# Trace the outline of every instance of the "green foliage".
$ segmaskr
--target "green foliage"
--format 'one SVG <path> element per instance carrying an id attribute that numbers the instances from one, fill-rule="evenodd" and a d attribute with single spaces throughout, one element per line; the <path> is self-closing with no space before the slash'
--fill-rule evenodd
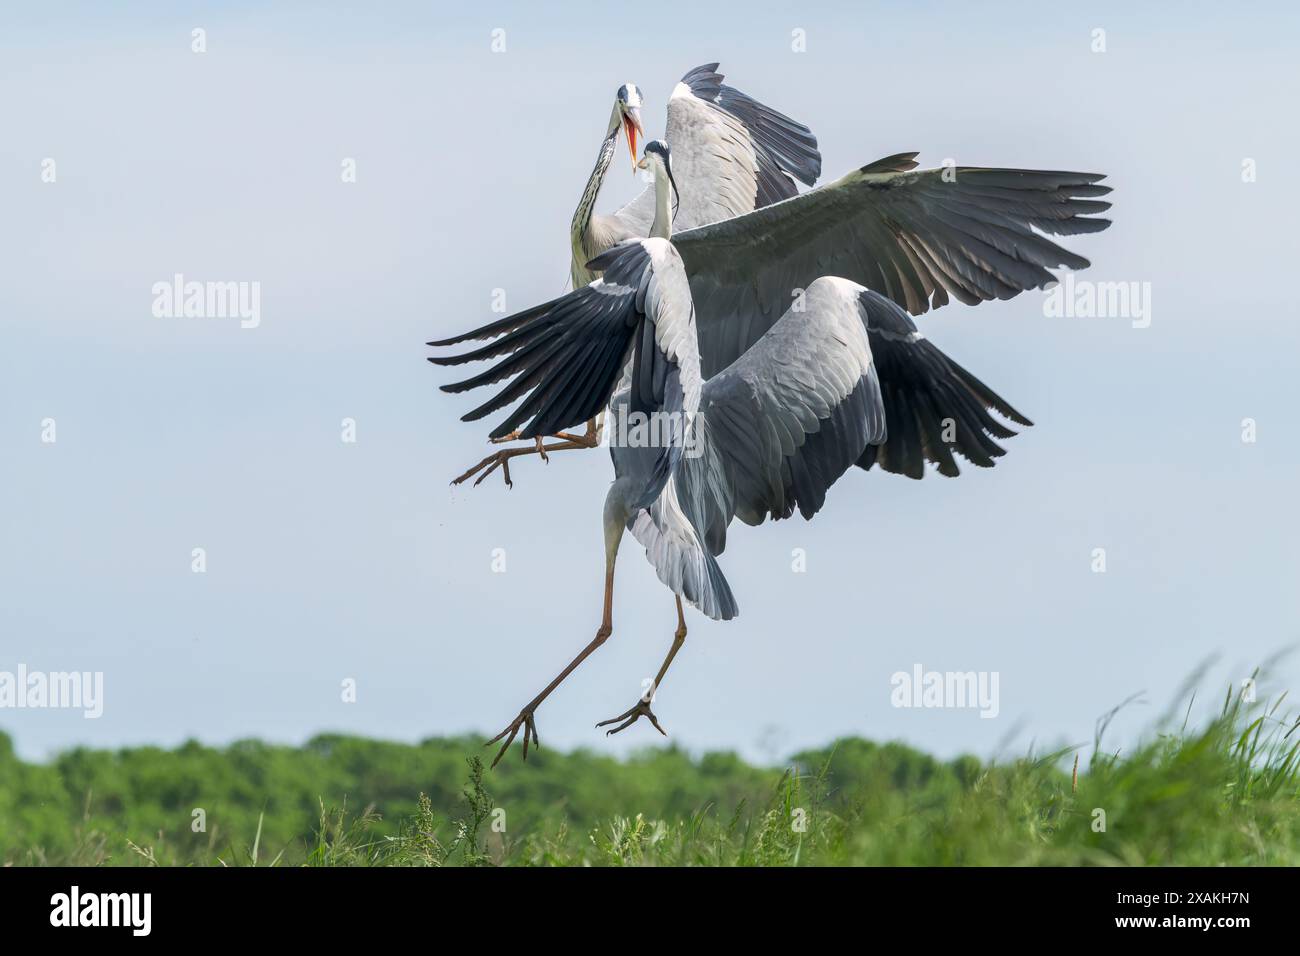
<path id="1" fill-rule="evenodd" d="M 1218 719 L 1198 731 L 1165 731 L 1131 754 L 1108 754 L 1097 739 L 1093 758 L 1072 779 L 1073 750 L 989 765 L 970 757 L 940 761 L 900 744 L 843 739 L 824 749 L 796 754 L 785 772 L 748 765 L 733 754 L 689 755 L 675 748 L 647 751 L 622 762 L 581 750 L 565 755 L 546 750 L 485 775 L 477 739 L 432 739 L 413 746 L 323 734 L 298 749 L 245 740 L 220 749 L 189 742 L 172 751 L 149 747 L 114 751 L 73 750 L 42 766 L 17 760 L 9 740 L 0 733 L 0 862 L 17 864 L 410 866 L 557 865 L 737 865 L 1300 864 L 1300 730 L 1274 706 L 1250 709 L 1229 696 Z M 202 809 L 207 827 L 194 832 L 195 811 Z"/>

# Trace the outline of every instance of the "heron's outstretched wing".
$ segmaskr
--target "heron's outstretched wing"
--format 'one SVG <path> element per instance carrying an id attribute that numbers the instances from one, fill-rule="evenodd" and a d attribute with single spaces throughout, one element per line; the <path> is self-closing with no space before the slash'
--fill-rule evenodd
<path id="1" fill-rule="evenodd" d="M 632 356 L 632 402 L 634 410 L 693 409 L 699 400 L 700 380 L 689 290 L 680 258 L 666 239 L 626 241 L 600 255 L 591 265 L 603 271 L 604 277 L 560 298 L 452 338 L 428 344 L 441 347 L 475 339 L 494 338 L 488 345 L 460 355 L 428 359 L 438 365 L 454 365 L 476 360 L 499 359 L 493 366 L 472 378 L 442 387 L 445 392 L 461 392 L 511 379 L 494 397 L 462 417 L 473 422 L 522 398 L 522 403 L 490 433 L 497 438 L 519 429 L 521 438 L 543 436 L 584 423 L 604 410 L 628 360 Z"/>
<path id="2" fill-rule="evenodd" d="M 671 149 L 674 176 L 680 193 L 673 228 L 680 230 L 739 215 L 798 194 L 795 179 L 811 187 L 821 173 L 821 160 L 816 138 L 809 128 L 723 83 L 716 62 L 689 71 L 675 88 L 667 107 L 666 139 Z M 654 190 L 652 186 L 613 215 L 637 235 L 648 235 L 654 212 Z"/>
<path id="3" fill-rule="evenodd" d="M 734 515 L 749 524 L 789 517 L 797 507 L 807 520 L 822 507 L 828 488 L 861 457 L 868 445 L 886 439 L 886 422 L 877 375 L 857 302 L 858 287 L 845 280 L 827 277 L 811 283 L 799 310 L 792 307 L 749 351 L 704 383 L 692 438 L 673 476 L 675 497 L 712 554 L 722 553 L 727 526 Z"/>
<path id="4" fill-rule="evenodd" d="M 877 464 L 885 470 L 918 479 L 924 476 L 926 461 L 936 464 L 940 473 L 951 478 L 960 474 L 953 452 L 979 467 L 989 467 L 1006 452 L 993 440 L 1009 438 L 1017 434 L 990 415 L 990 410 L 1019 425 L 1030 426 L 1031 422 L 976 377 L 948 357 L 920 333 L 910 316 L 892 301 L 859 286 L 858 303 L 879 380 L 887 426 L 887 440 L 867 447 L 856 463 L 866 470 Z"/>
<path id="5" fill-rule="evenodd" d="M 1084 269 L 1090 263 L 1041 234 L 1070 235 L 1103 230 L 1111 221 L 1093 217 L 1111 205 L 1096 198 L 1110 192 L 1100 174 L 968 167 L 916 170 L 912 152 L 882 159 L 827 185 L 744 215 L 675 233 L 673 239 L 687 267 L 696 309 L 703 369 L 706 376 L 735 360 L 779 318 L 800 290 L 821 275 L 839 275 L 886 296 L 915 315 L 947 303 L 949 294 L 968 304 L 1011 297 L 1055 280 L 1048 268 Z"/>

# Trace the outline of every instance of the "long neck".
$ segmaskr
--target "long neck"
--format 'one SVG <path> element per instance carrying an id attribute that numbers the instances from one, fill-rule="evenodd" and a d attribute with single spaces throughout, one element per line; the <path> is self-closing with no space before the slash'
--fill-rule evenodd
<path id="1" fill-rule="evenodd" d="M 669 179 L 662 168 L 656 163 L 655 182 L 655 212 L 649 235 L 665 239 L 671 239 L 671 224 L 672 220 L 671 201 L 671 189 Z"/>
<path id="2" fill-rule="evenodd" d="M 613 158 L 617 141 L 619 126 L 618 121 L 612 121 L 606 136 L 601 145 L 595 166 L 589 178 L 571 224 L 571 238 L 575 252 L 583 248 L 586 235 L 589 228 L 596 199 L 608 168 Z"/>

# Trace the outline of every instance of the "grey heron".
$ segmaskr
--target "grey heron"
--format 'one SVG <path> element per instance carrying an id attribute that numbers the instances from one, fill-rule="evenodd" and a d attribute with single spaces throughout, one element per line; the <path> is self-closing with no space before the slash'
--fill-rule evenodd
<path id="1" fill-rule="evenodd" d="M 679 231 L 738 215 L 797 194 L 795 179 L 811 187 L 821 172 L 821 159 L 815 137 L 809 128 L 724 83 L 716 62 L 692 69 L 677 83 L 667 103 L 664 138 L 671 147 L 682 204 L 675 221 Z M 618 134 L 623 131 L 635 165 L 637 136 L 645 136 L 641 117 L 642 93 L 631 81 L 618 88 L 604 139 L 571 223 L 571 281 L 575 290 L 596 278 L 586 263 L 624 239 L 648 237 L 652 219 L 655 189 L 649 184 L 636 199 L 609 215 L 595 213 L 595 203 L 617 147 Z"/>
<path id="2" fill-rule="evenodd" d="M 677 83 L 667 103 L 665 138 L 673 151 L 681 205 L 673 211 L 677 228 L 684 229 L 734 216 L 798 194 L 795 179 L 811 187 L 821 172 L 821 159 L 815 136 L 808 127 L 724 83 L 716 62 L 692 69 Z M 655 187 L 649 184 L 638 197 L 609 215 L 595 212 L 595 204 L 617 150 L 618 136 L 623 133 L 635 167 L 637 138 L 645 135 L 641 114 L 644 99 L 636 83 L 628 82 L 618 88 L 594 167 L 586 183 L 570 225 L 572 289 L 583 287 L 597 277 L 587 266 L 592 259 L 625 239 L 649 237 L 654 213 Z M 484 469 L 500 468 L 509 485 L 508 461 L 518 454 L 538 453 L 545 459 L 549 451 L 598 447 L 600 415 L 589 421 L 584 432 L 555 435 L 558 444 L 498 452 L 454 480 L 457 484 Z M 520 436 L 509 434 L 497 437 L 493 443 L 509 442 Z"/>
<path id="3" fill-rule="evenodd" d="M 1109 208 L 1102 174 L 959 166 L 918 169 L 913 152 L 895 154 L 856 169 L 834 182 L 798 194 L 794 179 L 811 184 L 822 169 L 815 137 L 803 126 L 722 84 L 714 63 L 687 73 L 669 101 L 668 120 L 675 175 L 682 192 L 672 239 L 685 267 L 695 306 L 702 371 L 707 376 L 727 366 L 767 331 L 808 284 L 824 274 L 846 277 L 884 296 L 916 315 L 947 304 L 950 296 L 966 304 L 1008 298 L 1055 281 L 1051 268 L 1084 269 L 1091 263 L 1046 237 L 1103 231 L 1111 222 L 1096 215 Z M 654 209 L 653 187 L 610 217 L 592 216 L 590 207 L 609 162 L 598 162 L 573 222 L 574 283 L 596 277 L 586 261 L 625 239 L 649 235 Z M 509 462 L 519 456 L 598 445 L 599 431 L 593 418 L 582 435 L 563 433 L 553 445 L 506 449 L 489 455 L 453 480 L 458 483 L 475 476 L 475 485 L 499 467 L 509 485 Z M 618 97 L 601 156 L 612 156 L 620 125 L 639 130 L 641 94 L 629 83 L 634 120 L 627 120 Z M 898 453 L 879 459 L 880 466 L 918 479 L 924 474 L 924 456 Z M 940 471 L 951 475 L 956 467 L 941 454 Z M 492 439 L 497 443 L 520 437 L 507 432 Z"/>
<path id="4" fill-rule="evenodd" d="M 1015 434 L 990 412 L 1027 427 L 1030 420 L 928 341 L 898 304 L 850 279 L 822 275 L 720 369 L 706 375 L 688 266 L 672 235 L 673 164 L 667 143 L 646 143 L 643 162 L 654 171 L 656 191 L 650 238 L 627 238 L 590 261 L 598 279 L 554 300 L 431 345 L 439 347 L 490 338 L 488 344 L 457 355 L 430 358 L 441 366 L 496 359 L 483 373 L 442 388 L 457 393 L 510 380 L 463 419 L 474 422 L 517 401 L 521 402 L 491 433 L 541 440 L 609 408 L 613 417 L 666 416 L 672 426 L 654 436 L 630 431 L 609 442 L 615 474 L 603 507 L 605 574 L 601 622 L 593 639 L 489 744 L 505 739 L 492 765 L 498 763 L 522 729 L 525 760 L 530 743 L 539 745 L 534 713 L 547 697 L 611 635 L 615 559 L 626 530 L 642 545 L 660 580 L 675 594 L 678 627 L 651 690 L 624 713 L 600 724 L 615 734 L 645 716 L 663 734 L 649 703 L 686 638 L 683 599 L 712 619 L 731 620 L 739 608 L 716 559 L 725 549 L 727 528 L 735 517 L 751 526 L 800 514 L 807 521 L 823 507 L 828 489 L 853 465 L 905 471 L 928 460 L 955 474 L 953 451 L 982 466 L 1004 453 L 994 440 Z M 943 435 L 943 421 L 952 422 L 954 435 Z"/>

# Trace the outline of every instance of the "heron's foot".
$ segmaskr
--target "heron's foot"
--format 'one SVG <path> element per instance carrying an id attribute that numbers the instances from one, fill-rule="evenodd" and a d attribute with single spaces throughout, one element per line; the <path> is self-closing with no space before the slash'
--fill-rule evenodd
<path id="1" fill-rule="evenodd" d="M 491 769 L 495 767 L 505 754 L 522 727 L 523 731 L 523 758 L 526 762 L 531 737 L 531 742 L 535 749 L 540 750 L 540 742 L 538 736 L 532 709 L 524 709 L 511 724 L 495 737 L 485 743 L 484 746 L 490 746 L 505 737 L 505 741 L 500 750 L 492 762 Z"/>
<path id="2" fill-rule="evenodd" d="M 510 475 L 509 461 L 515 457 L 536 454 L 545 462 L 549 462 L 549 452 L 579 448 L 596 447 L 588 444 L 576 444 L 568 439 L 545 445 L 543 437 L 537 436 L 529 446 L 506 449 L 492 453 L 453 480 L 452 485 L 458 485 L 477 475 L 473 484 L 476 487 L 492 473 L 500 468 L 506 486 L 511 489 L 513 485 Z M 504 441 L 513 439 L 513 435 L 498 440 Z"/>
<path id="3" fill-rule="evenodd" d="M 477 475 L 473 485 L 475 487 L 482 483 L 490 474 L 500 468 L 505 483 L 508 488 L 512 488 L 513 484 L 510 476 L 509 463 L 510 459 L 517 456 L 512 451 L 504 450 L 489 455 L 456 478 L 452 480 L 452 485 L 458 485 Z"/>
<path id="4" fill-rule="evenodd" d="M 489 438 L 489 442 L 493 444 L 502 444 L 522 440 L 526 440 L 521 438 L 521 430 L 518 429 L 506 435 L 496 438 Z M 544 446 L 542 436 L 537 436 L 533 441 L 535 446 L 529 451 L 535 451 L 541 458 L 544 462 L 549 461 L 546 447 Z"/>
<path id="5" fill-rule="evenodd" d="M 662 735 L 667 736 L 650 707 L 650 703 L 640 698 L 632 708 L 613 718 L 597 723 L 596 728 L 616 723 L 620 724 L 605 732 L 607 736 L 615 734 L 629 727 L 642 717 L 647 717 L 651 723 Z"/>

